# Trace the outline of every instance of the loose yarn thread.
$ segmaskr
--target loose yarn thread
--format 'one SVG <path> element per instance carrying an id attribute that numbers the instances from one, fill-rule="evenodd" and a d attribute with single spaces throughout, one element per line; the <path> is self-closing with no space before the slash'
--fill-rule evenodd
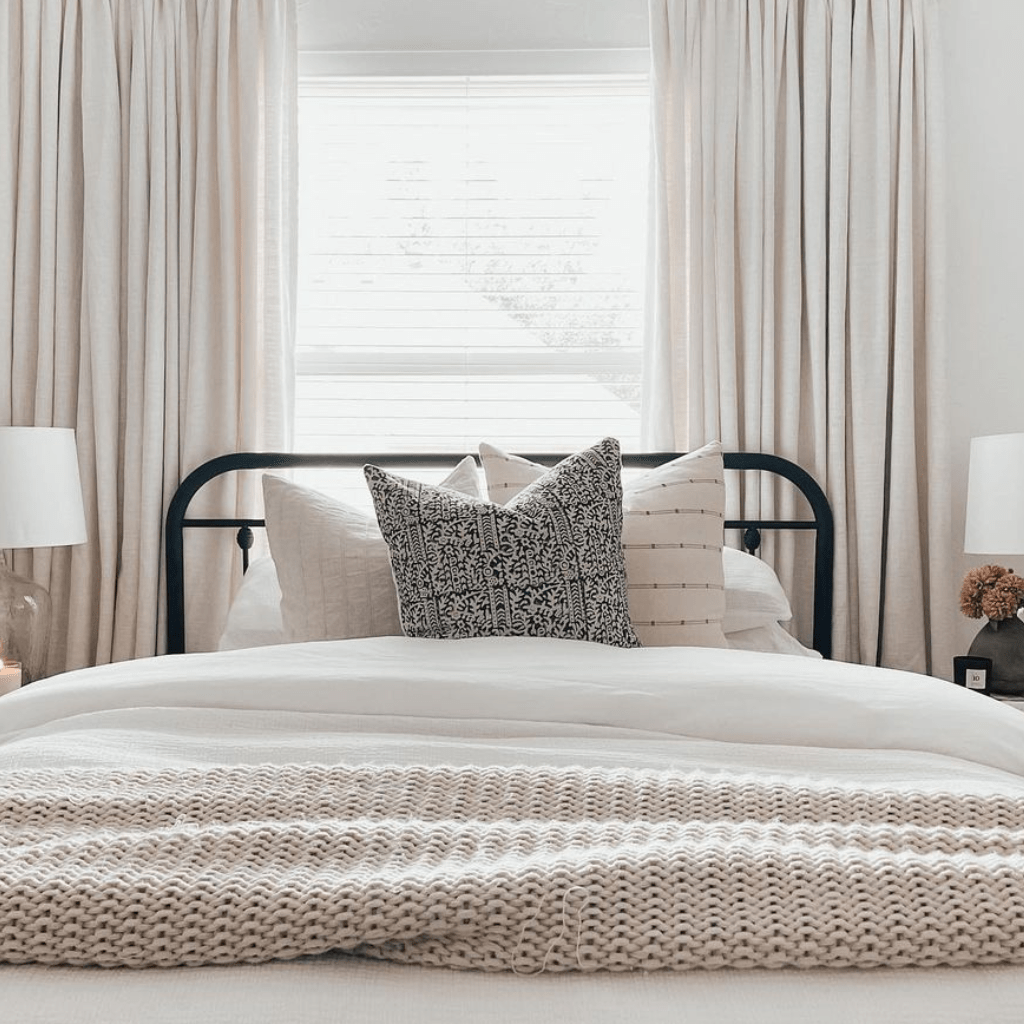
<path id="1" fill-rule="evenodd" d="M 512 973 L 525 977 L 539 975 L 547 969 L 548 962 L 553 952 L 563 941 L 569 928 L 568 913 L 568 904 L 570 896 L 575 892 L 581 892 L 584 898 L 576 912 L 576 939 L 574 952 L 577 965 L 580 969 L 584 969 L 581 953 L 582 931 L 582 916 L 589 893 L 583 886 L 570 885 L 561 896 L 561 930 L 550 942 L 539 967 L 535 970 L 523 970 L 518 967 L 518 961 L 524 946 L 527 929 L 538 920 L 543 905 L 539 904 L 531 918 L 524 922 L 512 959 Z"/>

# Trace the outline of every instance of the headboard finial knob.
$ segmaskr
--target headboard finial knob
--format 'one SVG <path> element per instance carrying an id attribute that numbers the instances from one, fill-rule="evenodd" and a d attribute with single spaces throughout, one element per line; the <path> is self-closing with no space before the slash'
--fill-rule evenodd
<path id="1" fill-rule="evenodd" d="M 242 562 L 243 574 L 249 569 L 249 551 L 253 546 L 255 538 L 252 530 L 248 525 L 240 527 L 236 535 L 236 543 L 242 551 Z"/>

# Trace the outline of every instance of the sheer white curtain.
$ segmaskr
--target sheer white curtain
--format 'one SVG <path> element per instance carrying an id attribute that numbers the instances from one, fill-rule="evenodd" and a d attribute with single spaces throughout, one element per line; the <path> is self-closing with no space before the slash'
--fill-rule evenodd
<path id="1" fill-rule="evenodd" d="M 718 436 L 727 448 L 775 452 L 803 464 L 825 488 L 837 518 L 835 653 L 838 658 L 948 674 L 953 606 L 949 477 L 943 423 L 946 406 L 943 302 L 942 113 L 937 0 L 651 0 L 655 158 L 644 404 L 648 446 L 686 450 Z M 773 552 L 785 582 L 804 588 L 799 545 L 786 541 Z M 788 500 L 764 487 L 746 495 L 747 511 L 789 511 Z"/>
<path id="2" fill-rule="evenodd" d="M 76 428 L 90 542 L 72 549 L 15 553 L 15 569 L 48 587 L 54 599 L 55 631 L 50 670 L 154 654 L 164 641 L 162 522 L 168 501 L 180 478 L 206 458 L 228 450 L 285 447 L 290 429 L 295 248 L 294 169 L 296 38 L 294 0 L 15 0 L 0 7 L 0 304 L 0 423 Z M 204 584 L 190 587 L 190 634 L 197 646 L 213 645 L 231 586 L 229 563 L 196 542 L 186 556 L 203 565 Z M 220 496 L 242 507 L 256 483 L 227 484 Z"/>

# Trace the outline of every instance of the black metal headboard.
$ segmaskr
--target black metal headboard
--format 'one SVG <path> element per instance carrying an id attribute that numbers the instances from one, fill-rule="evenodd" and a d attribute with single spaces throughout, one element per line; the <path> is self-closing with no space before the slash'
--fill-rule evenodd
<path id="1" fill-rule="evenodd" d="M 219 475 L 239 471 L 304 468 L 359 468 L 369 462 L 386 468 L 411 469 L 418 467 L 449 468 L 457 454 L 343 454 L 231 453 L 211 459 L 191 472 L 178 488 L 168 508 L 165 537 L 167 581 L 167 653 L 185 652 L 184 529 L 239 528 L 243 557 L 247 559 L 243 538 L 247 529 L 266 526 L 264 519 L 238 517 L 185 519 L 187 507 L 200 488 Z M 788 480 L 806 497 L 813 518 L 795 520 L 761 519 L 726 520 L 725 528 L 744 530 L 744 547 L 753 552 L 760 544 L 760 529 L 811 531 L 815 532 L 814 576 L 813 647 L 826 658 L 831 657 L 833 593 L 834 526 L 831 509 L 821 488 L 805 470 L 783 457 L 761 453 L 725 453 L 723 462 L 727 470 L 771 472 Z M 680 453 L 623 453 L 622 461 L 625 468 L 652 468 L 678 457 Z M 543 464 L 553 464 L 565 456 L 552 454 L 527 454 L 522 457 Z"/>

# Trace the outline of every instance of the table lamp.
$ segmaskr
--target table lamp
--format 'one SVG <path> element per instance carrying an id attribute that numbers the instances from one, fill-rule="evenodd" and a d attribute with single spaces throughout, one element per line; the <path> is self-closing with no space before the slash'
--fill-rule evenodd
<path id="1" fill-rule="evenodd" d="M 60 546 L 84 543 L 87 537 L 74 431 L 62 428 L 22 427 L 0 427 L 0 659 L 21 663 L 23 683 L 45 676 L 51 615 L 51 601 L 47 590 L 38 584 L 11 572 L 2 553 L 7 549 Z"/>
<path id="2" fill-rule="evenodd" d="M 964 552 L 993 555 L 1015 555 L 1024 559 L 1024 432 L 975 437 L 971 440 L 966 513 Z M 968 573 L 961 595 L 961 608 L 972 617 L 988 616 L 989 620 L 972 643 L 969 655 L 992 661 L 992 681 L 994 691 L 1012 694 L 1024 693 L 1024 623 L 1017 615 L 1024 593 L 1024 564 L 1018 574 L 997 565 L 982 567 Z"/>
<path id="3" fill-rule="evenodd" d="M 1007 554 L 1024 555 L 1024 433 L 1010 433 L 972 438 L 970 452 L 964 550 L 968 553 Z"/>

